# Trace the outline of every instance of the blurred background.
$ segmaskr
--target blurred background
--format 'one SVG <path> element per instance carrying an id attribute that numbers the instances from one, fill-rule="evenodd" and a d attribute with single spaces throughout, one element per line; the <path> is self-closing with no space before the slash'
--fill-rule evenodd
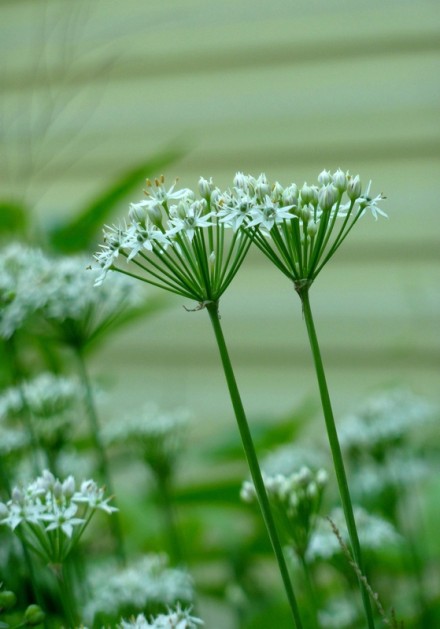
<path id="1" fill-rule="evenodd" d="M 238 170 L 255 175 L 265 171 L 270 181 L 312 183 L 324 168 L 359 173 L 365 188 L 371 178 L 373 193 L 387 196 L 381 206 L 390 218 L 376 221 L 371 215 L 363 218 L 312 288 L 311 297 L 337 421 L 370 394 L 399 386 L 438 404 L 440 353 L 440 267 L 438 186 L 440 170 L 440 14 L 438 2 L 426 0 L 271 0 L 147 0 L 0 0 L 0 245 L 21 239 L 58 254 L 87 251 L 91 261 L 101 239 L 102 226 L 126 217 L 129 202 L 141 200 L 146 179 L 164 174 L 167 182 L 195 188 L 201 175 L 226 188 Z M 100 401 L 102 420 L 136 414 L 146 401 L 165 409 L 188 408 L 193 420 L 186 461 L 178 475 L 180 508 L 185 511 L 189 547 L 198 589 L 219 590 L 230 582 L 230 565 L 217 588 L 218 566 L 205 566 L 229 549 L 231 566 L 236 561 L 237 541 L 247 524 L 237 495 L 241 481 L 247 474 L 209 320 L 204 311 L 186 312 L 195 305 L 170 295 L 164 309 L 119 330 L 87 357 L 93 380 L 105 394 Z M 252 251 L 221 302 L 222 322 L 245 406 L 260 451 L 306 432 L 314 444 L 323 433 L 316 382 L 299 300 L 290 283 L 257 251 Z M 130 544 L 149 551 L 161 535 L 153 516 L 145 518 L 141 469 L 127 458 L 119 464 L 116 481 Z M 437 466 L 424 490 L 429 534 L 420 536 L 433 600 L 438 599 L 438 575 L 433 565 L 440 555 L 436 525 L 439 519 Z M 234 626 L 219 599 L 202 609 L 208 626 Z M 439 422 L 417 431 L 434 450 Z M 8 383 L 6 374 L 0 372 L 0 385 Z M 234 508 L 228 516 L 223 513 L 226 504 Z"/>
<path id="2" fill-rule="evenodd" d="M 69 250 L 69 230 L 79 213 L 126 172 L 135 173 L 128 194 L 120 199 L 107 223 L 125 215 L 129 202 L 141 199 L 145 176 L 165 175 L 170 185 L 177 176 L 183 186 L 196 187 L 199 176 L 212 177 L 219 186 L 229 186 L 237 169 L 257 176 L 262 170 L 273 180 L 313 183 L 321 169 L 348 169 L 388 197 L 382 206 L 390 219 L 377 221 L 367 215 L 317 282 L 312 292 L 318 330 L 337 414 L 372 390 L 398 384 L 430 397 L 438 395 L 440 294 L 438 185 L 440 146 L 440 11 L 435 1 L 334 0 L 260 1 L 153 0 L 141 1 L 2 0 L 0 7 L 1 93 L 1 199 L 6 223 L 20 223 L 22 215 L 32 216 L 31 240 L 44 243 L 55 233 L 61 249 Z M 221 422 L 232 422 L 231 411 L 207 317 L 203 312 L 187 313 L 181 298 L 170 298 L 170 309 L 153 319 L 130 327 L 93 355 L 93 373 L 107 378 L 115 408 L 142 403 L 146 395 L 165 406 L 190 406 L 205 431 L 221 430 Z M 278 416 L 317 394 L 299 301 L 288 281 L 256 251 L 248 259 L 221 303 L 222 320 L 249 416 Z M 90 252 L 100 240 L 100 228 L 96 228 Z"/>

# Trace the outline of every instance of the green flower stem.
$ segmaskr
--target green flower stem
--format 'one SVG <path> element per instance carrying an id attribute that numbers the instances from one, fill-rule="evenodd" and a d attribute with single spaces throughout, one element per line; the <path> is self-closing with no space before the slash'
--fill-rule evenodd
<path id="1" fill-rule="evenodd" d="M 296 599 L 285 559 L 274 521 L 252 438 L 242 403 L 229 356 L 220 322 L 218 310 L 218 302 L 211 302 L 206 306 L 208 311 L 215 335 L 228 387 L 238 426 L 249 467 L 256 491 L 262 513 L 277 561 L 291 609 L 294 620 L 294 626 L 298 629 L 303 628 Z"/>
<path id="2" fill-rule="evenodd" d="M 313 357 L 320 393 L 328 437 L 342 504 L 354 558 L 362 574 L 364 574 L 361 551 L 346 474 L 332 409 L 326 378 L 315 328 L 309 298 L 309 286 L 305 285 L 297 291 L 301 299 L 303 307 L 303 313 L 306 325 Z M 374 629 L 374 624 L 372 608 L 370 598 L 364 583 L 360 579 L 359 583 L 369 629 Z"/>
<path id="3" fill-rule="evenodd" d="M 54 572 L 58 582 L 61 601 L 63 606 L 65 618 L 69 627 L 77 627 L 80 622 L 75 595 L 69 572 L 69 567 L 65 564 L 58 564 L 51 566 Z"/>
<path id="4" fill-rule="evenodd" d="M 164 525 L 167 535 L 168 541 L 169 553 L 172 563 L 180 566 L 183 562 L 183 554 L 180 533 L 176 521 L 176 516 L 171 493 L 170 480 L 162 475 L 156 475 L 158 493 L 158 497 L 163 515 Z"/>
<path id="5" fill-rule="evenodd" d="M 304 553 L 297 555 L 299 559 L 304 573 L 306 589 L 309 602 L 310 602 L 310 609 L 313 625 L 315 629 L 319 629 L 320 625 L 319 626 L 318 612 L 319 608 L 316 596 L 315 590 L 311 573 L 309 567 L 305 558 Z"/>
<path id="6" fill-rule="evenodd" d="M 43 469 L 40 463 L 40 444 L 35 429 L 31 412 L 28 405 L 23 389 L 23 370 L 20 363 L 14 335 L 11 338 L 6 340 L 6 354 L 10 360 L 10 370 L 14 386 L 16 386 L 19 393 L 22 405 L 23 411 L 21 415 L 25 428 L 29 436 L 30 442 L 30 457 L 32 462 L 33 472 L 37 477 Z"/>
<path id="7" fill-rule="evenodd" d="M 110 495 L 114 496 L 113 488 L 106 452 L 102 440 L 100 428 L 90 380 L 83 354 L 80 348 L 76 346 L 75 351 L 77 359 L 79 374 L 84 387 L 85 397 L 85 404 L 90 427 L 90 431 L 95 450 L 98 457 L 98 467 L 99 473 Z M 121 564 L 126 564 L 126 555 L 121 527 L 118 511 L 115 511 L 110 519 L 110 524 L 112 532 L 116 545 L 116 552 Z"/>

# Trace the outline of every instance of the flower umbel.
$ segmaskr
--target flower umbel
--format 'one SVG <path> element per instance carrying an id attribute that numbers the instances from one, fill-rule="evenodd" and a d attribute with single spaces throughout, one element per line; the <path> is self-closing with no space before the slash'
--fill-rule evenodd
<path id="1" fill-rule="evenodd" d="M 212 181 L 200 180 L 201 198 L 197 198 L 195 193 L 188 189 L 174 190 L 174 186 L 167 191 L 162 177 L 153 184 L 147 180 L 146 199 L 130 206 L 129 221 L 116 227 L 107 228 L 104 232 L 105 243 L 95 257 L 103 270 L 96 283 L 101 284 L 109 270 L 116 270 L 166 290 L 197 301 L 202 304 L 217 301 L 235 276 L 250 246 L 250 240 L 245 232 L 234 232 L 231 238 L 224 237 L 226 227 L 220 207 L 216 201 L 221 191 L 213 187 Z M 123 264 L 124 257 L 131 265 L 131 270 Z"/>
<path id="2" fill-rule="evenodd" d="M 264 476 L 264 481 L 269 498 L 298 557 L 305 557 L 310 537 L 314 529 L 322 499 L 323 492 L 328 480 L 327 472 L 323 468 L 314 473 L 308 467 L 302 467 L 299 471 L 288 476 L 280 474 L 273 476 Z M 255 502 L 257 498 L 254 485 L 247 480 L 242 487 L 240 495 L 245 502 Z"/>
<path id="3" fill-rule="evenodd" d="M 294 183 L 284 188 L 278 181 L 270 185 L 263 173 L 257 178 L 239 173 L 235 176 L 233 189 L 218 198 L 221 220 L 235 230 L 240 228 L 246 232 L 265 255 L 299 288 L 305 283 L 310 284 L 337 250 L 360 217 L 369 210 L 375 218 L 386 215 L 377 205 L 384 198 L 381 194 L 371 199 L 369 195 L 371 182 L 362 194 L 360 177 L 338 170 L 334 173 L 324 170 L 318 177 L 318 185 L 305 184 L 300 188 Z"/>
<path id="4" fill-rule="evenodd" d="M 6 525 L 20 537 L 27 546 L 31 549 L 46 563 L 55 565 L 62 563 L 76 545 L 96 510 L 103 510 L 110 514 L 117 509 L 108 504 L 109 498 L 104 498 L 103 490 L 92 480 L 84 481 L 77 491 L 74 478 L 70 476 L 63 481 L 56 479 L 51 472 L 45 470 L 41 476 L 24 488 L 14 487 L 11 498 L 7 503 L 0 503 L 0 524 Z"/>

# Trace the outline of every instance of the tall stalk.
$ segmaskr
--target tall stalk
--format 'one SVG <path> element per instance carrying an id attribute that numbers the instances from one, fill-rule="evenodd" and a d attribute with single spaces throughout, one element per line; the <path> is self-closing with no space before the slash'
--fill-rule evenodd
<path id="1" fill-rule="evenodd" d="M 302 302 L 304 318 L 306 325 L 316 373 L 327 432 L 341 500 L 354 558 L 361 574 L 364 574 L 361 550 L 345 469 L 340 445 L 337 432 L 322 360 L 309 299 L 309 285 L 307 284 L 297 290 Z M 373 612 L 369 595 L 363 581 L 359 578 L 359 583 L 367 621 L 369 629 L 374 629 Z"/>
<path id="2" fill-rule="evenodd" d="M 206 306 L 209 314 L 216 339 L 229 391 L 245 453 L 265 524 L 277 561 L 294 620 L 294 626 L 298 629 L 303 628 L 296 599 L 285 559 L 269 502 L 249 427 L 235 378 L 220 322 L 218 310 L 218 302 L 211 302 Z"/>
<path id="3" fill-rule="evenodd" d="M 101 479 L 105 483 L 107 491 L 114 496 L 113 486 L 109 469 L 106 451 L 102 441 L 101 432 L 89 375 L 86 366 L 83 354 L 80 348 L 75 348 L 79 374 L 84 387 L 85 403 L 91 436 L 98 459 L 98 469 Z M 120 521 L 118 512 L 114 512 L 114 517 L 109 521 L 116 546 L 116 553 L 121 564 L 125 564 L 126 560 L 126 555 Z"/>
<path id="4" fill-rule="evenodd" d="M 163 518 L 164 527 L 166 532 L 168 545 L 169 549 L 169 553 L 172 563 L 178 565 L 183 563 L 183 555 L 182 544 L 178 526 L 177 526 L 175 510 L 171 493 L 170 480 L 158 474 L 156 477 L 158 500 L 160 504 Z"/>

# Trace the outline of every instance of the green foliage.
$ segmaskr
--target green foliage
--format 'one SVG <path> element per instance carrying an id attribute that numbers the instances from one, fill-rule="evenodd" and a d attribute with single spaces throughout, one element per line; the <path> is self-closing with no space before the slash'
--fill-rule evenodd
<path id="1" fill-rule="evenodd" d="M 144 181 L 146 177 L 154 177 L 170 164 L 181 157 L 183 153 L 181 149 L 174 148 L 157 155 L 133 166 L 116 179 L 111 185 L 88 203 L 85 208 L 80 208 L 74 216 L 63 224 L 49 230 L 49 245 L 56 251 L 70 254 L 89 249 L 94 244 L 103 224 L 107 221 L 119 203 Z"/>

